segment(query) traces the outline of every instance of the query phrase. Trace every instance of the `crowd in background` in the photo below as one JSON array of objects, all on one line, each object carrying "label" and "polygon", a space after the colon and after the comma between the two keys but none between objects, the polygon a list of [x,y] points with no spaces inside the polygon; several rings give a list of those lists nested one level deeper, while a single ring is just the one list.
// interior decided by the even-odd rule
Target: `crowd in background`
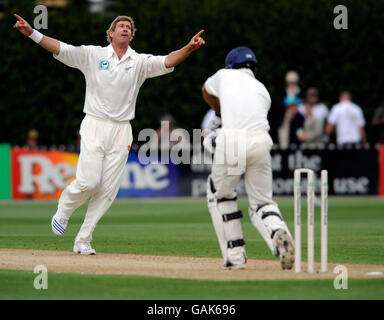
[{"label": "crowd in background", "polygon": [[347,91],[340,92],[339,101],[329,109],[325,104],[320,101],[318,88],[312,87],[303,92],[299,85],[299,74],[295,71],[288,71],[285,78],[286,85],[285,92],[276,98],[272,105],[272,112],[270,113],[271,135],[280,148],[296,147],[304,144],[316,146],[330,142],[331,135],[335,132],[335,142],[340,147],[348,145],[357,145],[368,146],[366,137],[365,128],[366,123],[363,112],[360,106],[353,102],[351,93]]}]

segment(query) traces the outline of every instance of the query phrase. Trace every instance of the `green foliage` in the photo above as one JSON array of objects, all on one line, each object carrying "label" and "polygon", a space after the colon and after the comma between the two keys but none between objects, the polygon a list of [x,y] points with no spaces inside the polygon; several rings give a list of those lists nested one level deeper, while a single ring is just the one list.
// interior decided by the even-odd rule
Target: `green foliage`
[{"label": "green foliage", "polygon": [[[157,54],[166,54],[183,46],[201,28],[205,29],[206,46],[194,53],[170,75],[148,80],[142,87],[137,101],[136,118],[133,122],[135,138],[140,129],[148,127],[157,128],[161,115],[168,112],[173,114],[178,125],[187,129],[198,128],[204,115],[208,108],[202,99],[200,89],[206,78],[222,67],[227,52],[235,46],[246,45],[254,49],[260,62],[258,78],[265,84],[273,97],[283,88],[285,71],[295,69],[301,74],[301,87],[318,86],[322,100],[330,106],[336,102],[340,91],[347,89],[353,93],[355,101],[363,107],[367,121],[371,119],[373,111],[382,100],[382,91],[384,80],[379,71],[384,69],[380,44],[384,39],[382,31],[384,16],[383,1],[355,0],[351,1],[299,0],[230,1],[224,0],[188,1],[180,0],[117,1],[117,5],[102,13],[90,13],[85,1],[72,0],[68,6],[62,9],[49,9],[49,27],[44,34],[75,45],[87,44],[106,45],[105,31],[115,16],[125,14],[133,16],[137,25],[138,32],[131,45],[136,51]],[[35,127],[40,131],[43,143],[74,143],[82,115],[85,87],[84,79],[80,71],[69,68],[54,59],[31,41],[23,37],[11,27],[16,22],[12,14],[16,11],[31,23],[34,19],[33,8],[35,2],[28,0],[9,1],[4,17],[0,21],[0,55],[2,63],[0,93],[0,112],[2,116],[0,131],[0,141],[23,144],[28,128]],[[336,31],[333,26],[333,7],[338,4],[344,4],[348,7],[349,29]]]}]

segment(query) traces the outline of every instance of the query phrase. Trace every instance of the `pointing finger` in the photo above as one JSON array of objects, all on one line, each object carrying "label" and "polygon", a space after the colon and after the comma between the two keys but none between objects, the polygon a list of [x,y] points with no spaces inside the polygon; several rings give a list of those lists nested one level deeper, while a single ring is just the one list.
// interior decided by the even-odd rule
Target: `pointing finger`
[{"label": "pointing finger", "polygon": [[19,15],[15,13],[14,16],[21,22],[25,21],[24,20],[24,19],[19,16]]},{"label": "pointing finger", "polygon": [[205,31],[203,30],[199,31],[195,36],[195,38],[197,38]]}]

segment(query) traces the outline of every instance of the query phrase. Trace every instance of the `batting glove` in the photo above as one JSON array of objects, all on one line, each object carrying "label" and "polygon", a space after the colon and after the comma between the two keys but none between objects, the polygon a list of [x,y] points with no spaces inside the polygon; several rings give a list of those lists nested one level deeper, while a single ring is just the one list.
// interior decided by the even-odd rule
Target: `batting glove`
[{"label": "batting glove", "polygon": [[216,145],[216,141],[217,133],[214,131],[212,131],[204,138],[203,143],[204,148],[208,151],[213,154],[215,150]]},{"label": "batting glove", "polygon": [[209,126],[209,130],[212,131],[213,131],[221,127],[222,124],[221,117],[217,116],[217,113],[211,121],[210,120]]}]

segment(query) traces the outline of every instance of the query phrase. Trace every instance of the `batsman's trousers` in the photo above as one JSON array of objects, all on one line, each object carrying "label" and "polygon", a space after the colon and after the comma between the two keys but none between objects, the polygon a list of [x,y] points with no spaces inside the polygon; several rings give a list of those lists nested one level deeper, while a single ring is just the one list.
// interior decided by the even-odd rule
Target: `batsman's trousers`
[{"label": "batsman's trousers", "polygon": [[[250,206],[255,208],[260,204],[276,204],[272,199],[272,172],[270,151],[273,145],[272,139],[267,131],[262,131],[252,132],[241,130],[222,129],[216,140],[216,148],[214,161],[211,175],[216,191],[216,198],[233,198],[236,194],[236,189],[242,173],[244,173],[245,186]],[[232,174],[228,169],[241,170],[236,174]],[[231,146],[235,146],[232,151],[228,146],[228,141]],[[218,160],[224,158],[224,161]],[[233,156],[237,153],[237,157]]]},{"label": "batsman's trousers", "polygon": [[92,234],[98,222],[111,205],[115,198],[121,183],[122,176],[128,156],[130,146],[132,142],[132,130],[129,121],[121,122],[97,118],[90,115],[86,115],[81,124],[80,130],[81,142],[80,153],[76,171],[76,178],[64,190],[59,200],[58,207],[60,214],[65,218],[69,219],[74,210],[90,199],[84,221],[75,240],[77,242],[90,242],[92,239]]}]

